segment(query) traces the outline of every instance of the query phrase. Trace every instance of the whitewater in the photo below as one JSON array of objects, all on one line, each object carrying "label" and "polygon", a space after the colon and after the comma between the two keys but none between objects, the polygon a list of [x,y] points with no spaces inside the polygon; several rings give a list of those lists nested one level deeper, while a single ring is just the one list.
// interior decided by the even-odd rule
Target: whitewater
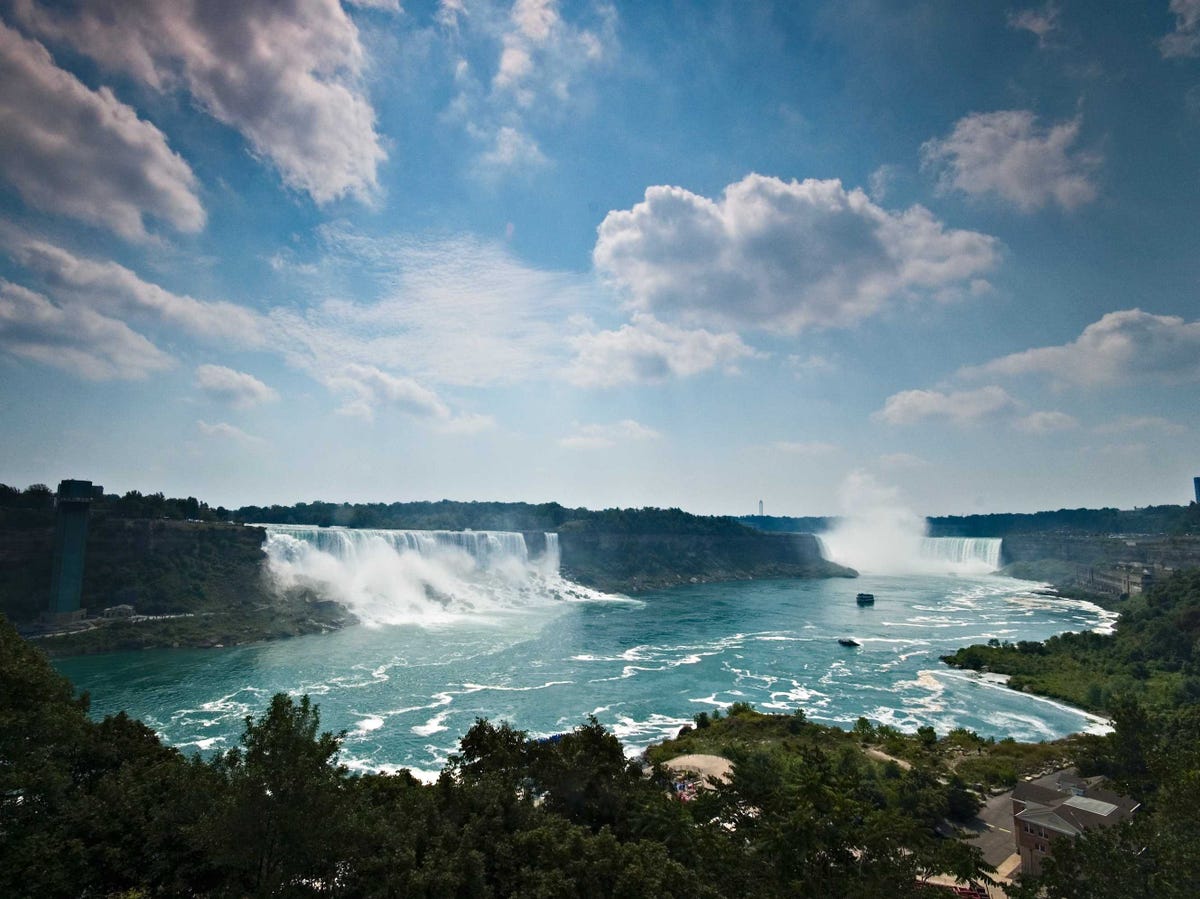
[{"label": "whitewater", "polygon": [[[695,715],[742,700],[764,711],[789,712],[801,707],[812,720],[849,727],[861,716],[910,731],[928,723],[941,734],[959,725],[989,736],[1036,740],[1107,728],[1103,720],[1055,702],[1010,691],[993,679],[947,669],[938,657],[973,642],[1043,638],[1067,630],[1106,629],[1114,617],[1094,605],[1042,595],[1039,584],[993,575],[1000,542],[918,538],[899,572],[869,571],[856,579],[753,581],[696,585],[623,598],[574,585],[560,575],[556,535],[546,535],[538,552],[530,553],[521,534],[489,531],[374,531],[271,525],[265,547],[273,576],[285,587],[306,587],[349,606],[363,624],[337,632],[270,643],[210,650],[170,650],[67,659],[56,664],[82,690],[89,690],[97,716],[123,710],[143,720],[174,746],[206,753],[235,746],[246,715],[262,713],[273,693],[309,694],[320,706],[324,728],[345,732],[342,761],[357,770],[409,770],[433,777],[477,718],[504,719],[538,737],[570,729],[593,715],[621,738],[631,754],[674,734]],[[855,593],[874,592],[874,607],[858,607]],[[860,641],[856,649],[837,644],[846,635]]]}]

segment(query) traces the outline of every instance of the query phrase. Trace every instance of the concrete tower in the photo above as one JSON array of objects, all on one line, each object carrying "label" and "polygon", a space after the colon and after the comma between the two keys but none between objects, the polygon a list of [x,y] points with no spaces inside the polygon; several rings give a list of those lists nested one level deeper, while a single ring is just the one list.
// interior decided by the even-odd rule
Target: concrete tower
[{"label": "concrete tower", "polygon": [[90,481],[62,480],[59,485],[56,501],[56,516],[49,616],[58,620],[82,617],[84,611],[80,607],[80,603],[90,503],[103,494],[103,487],[93,485]]},{"label": "concrete tower", "polygon": [[[758,505],[758,512],[759,516],[763,516],[764,512],[764,507],[763,500],[760,499]],[[1198,491],[1200,491],[1200,487],[1198,487]],[[1200,481],[1200,479],[1197,480]]]}]

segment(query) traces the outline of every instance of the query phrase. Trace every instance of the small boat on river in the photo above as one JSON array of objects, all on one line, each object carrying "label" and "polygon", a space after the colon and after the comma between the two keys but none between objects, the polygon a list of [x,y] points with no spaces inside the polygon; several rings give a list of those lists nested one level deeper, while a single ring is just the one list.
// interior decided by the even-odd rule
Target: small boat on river
[{"label": "small boat on river", "polygon": [[838,643],[843,646],[850,647],[857,647],[861,646],[860,642],[852,638],[847,637],[845,638],[839,638]]},{"label": "small boat on river", "polygon": [[859,606],[873,606],[875,602],[874,594],[870,593],[858,593],[856,597],[856,601]]}]

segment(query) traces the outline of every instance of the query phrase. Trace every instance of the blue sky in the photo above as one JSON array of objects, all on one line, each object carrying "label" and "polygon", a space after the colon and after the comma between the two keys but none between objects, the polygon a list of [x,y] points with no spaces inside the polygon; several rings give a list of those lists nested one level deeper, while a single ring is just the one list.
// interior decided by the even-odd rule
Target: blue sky
[{"label": "blue sky", "polygon": [[0,23],[0,481],[18,485],[84,476],[115,490],[165,491],[227,505],[308,500],[500,499],[587,505],[675,506],[710,513],[826,514],[850,510],[865,492],[930,514],[1187,501],[1200,464],[1200,0],[1023,4],[942,2],[706,3],[258,0],[226,5],[145,0],[4,0]]}]

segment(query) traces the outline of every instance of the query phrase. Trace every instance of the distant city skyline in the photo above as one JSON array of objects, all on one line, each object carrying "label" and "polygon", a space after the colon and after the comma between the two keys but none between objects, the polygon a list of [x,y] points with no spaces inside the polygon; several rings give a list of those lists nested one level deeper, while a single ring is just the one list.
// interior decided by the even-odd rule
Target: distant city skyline
[{"label": "distant city skyline", "polygon": [[309,501],[498,500],[592,507],[657,506],[710,514],[834,515],[882,502],[930,515],[1189,502],[1200,465],[1200,151],[1200,0],[959,4],[952,0],[641,4],[600,0],[308,0],[212,5],[90,0],[67,6],[24,0],[0,7],[0,444],[0,481],[17,487],[72,478],[232,506]]}]

